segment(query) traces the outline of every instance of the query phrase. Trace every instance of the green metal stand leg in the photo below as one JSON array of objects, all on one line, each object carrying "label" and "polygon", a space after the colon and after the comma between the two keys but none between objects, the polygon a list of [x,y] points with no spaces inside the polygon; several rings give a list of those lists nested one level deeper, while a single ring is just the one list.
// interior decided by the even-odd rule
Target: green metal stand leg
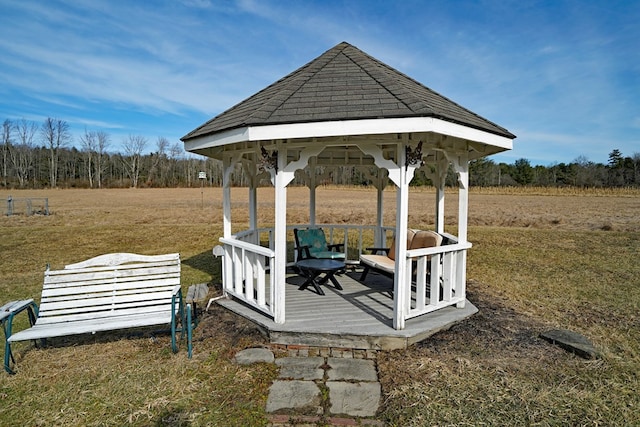
[{"label": "green metal stand leg", "polygon": [[186,321],[187,334],[188,357],[190,360],[192,356],[192,308],[191,304],[187,304],[187,323]]},{"label": "green metal stand leg", "polygon": [[4,367],[5,371],[9,374],[15,374],[15,373],[10,367],[10,363],[13,359],[13,357],[11,353],[11,349],[9,341],[5,341]]},{"label": "green metal stand leg", "polygon": [[[6,310],[10,313],[7,317],[3,317],[0,323],[1,323],[5,338],[4,370],[10,374],[16,374],[11,368],[11,363],[16,364],[11,349],[11,345],[7,339],[12,335],[13,320],[15,316],[22,311],[27,310],[29,322],[32,327],[35,323],[38,315],[38,306],[31,298],[30,300],[16,301],[7,304],[12,306]],[[6,305],[2,307],[7,307]]]},{"label": "green metal stand leg", "polygon": [[173,299],[171,320],[171,344],[173,353],[177,353],[178,349],[176,341],[176,325],[177,321],[176,319],[175,310],[173,307],[175,307],[175,297],[174,295]]}]

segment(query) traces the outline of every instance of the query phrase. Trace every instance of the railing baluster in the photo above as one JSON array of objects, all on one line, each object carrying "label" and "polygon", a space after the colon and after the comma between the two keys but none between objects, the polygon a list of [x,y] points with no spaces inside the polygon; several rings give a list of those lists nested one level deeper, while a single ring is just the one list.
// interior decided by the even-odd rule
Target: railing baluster
[{"label": "railing baluster", "polygon": [[441,254],[437,254],[432,256],[431,261],[430,284],[430,304],[435,306],[439,303],[440,295],[440,283],[442,276],[441,262],[443,255]]},{"label": "railing baluster", "polygon": [[254,273],[253,268],[254,264],[255,254],[250,252],[246,250],[243,250],[244,258],[243,256],[244,273],[245,295],[248,301],[255,301],[254,290]]},{"label": "railing baluster", "polygon": [[427,287],[427,256],[422,256],[417,259],[416,266],[416,298],[415,309],[419,310],[423,310],[425,306]]},{"label": "railing baluster", "polygon": [[266,273],[265,275],[266,266],[265,257],[255,255],[254,258],[258,264],[257,273],[257,303],[261,306],[265,306],[265,279]]},{"label": "railing baluster", "polygon": [[451,301],[451,291],[453,286],[453,282],[454,278],[453,275],[455,271],[454,266],[455,253],[447,253],[444,257],[443,268],[443,272],[442,297],[443,301]]},{"label": "railing baluster", "polygon": [[243,269],[242,262],[243,258],[242,253],[245,251],[241,248],[237,248],[234,252],[234,271],[235,293],[242,295],[243,293]]}]

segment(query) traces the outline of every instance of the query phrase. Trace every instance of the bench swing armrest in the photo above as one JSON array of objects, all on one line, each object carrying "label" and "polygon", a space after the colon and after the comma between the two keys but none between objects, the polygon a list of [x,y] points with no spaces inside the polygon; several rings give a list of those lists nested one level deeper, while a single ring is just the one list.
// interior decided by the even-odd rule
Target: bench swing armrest
[{"label": "bench swing armrest", "polygon": [[185,323],[186,323],[184,306],[182,294],[181,285],[176,285],[172,291],[171,314],[171,341],[172,351],[177,354],[178,350],[178,346],[176,338],[178,318],[181,324],[180,332],[181,334],[180,339],[182,339],[184,335]]},{"label": "bench swing armrest", "polygon": [[11,349],[9,338],[12,334],[13,322],[15,315],[23,311],[27,310],[30,327],[35,324],[38,314],[38,306],[32,298],[27,300],[15,301],[5,304],[0,310],[0,323],[4,333],[5,337],[4,366],[5,371],[10,374],[16,373],[11,368],[11,362],[15,363]]},{"label": "bench swing armrest", "polygon": [[372,254],[378,254],[379,252],[383,252],[387,255],[389,254],[390,248],[374,247],[369,247],[365,249],[372,252]]}]

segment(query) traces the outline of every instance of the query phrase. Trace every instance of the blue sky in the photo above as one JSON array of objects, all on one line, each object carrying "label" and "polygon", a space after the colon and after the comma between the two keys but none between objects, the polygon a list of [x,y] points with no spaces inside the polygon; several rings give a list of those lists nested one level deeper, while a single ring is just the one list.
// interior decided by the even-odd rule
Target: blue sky
[{"label": "blue sky", "polygon": [[121,151],[120,142],[129,135],[141,135],[148,139],[148,150],[152,150],[158,137],[168,138],[172,143],[202,123],[301,66],[344,40],[517,135],[512,151],[492,157],[494,161],[512,163],[522,157],[542,166],[573,161],[581,155],[594,162],[607,163],[609,153],[617,148],[627,157],[640,151],[640,1],[522,1],[320,0],[316,1],[116,0],[0,0],[0,120],[22,118],[39,122],[51,116],[68,122],[77,141],[85,129],[107,131],[111,137],[110,151]]}]

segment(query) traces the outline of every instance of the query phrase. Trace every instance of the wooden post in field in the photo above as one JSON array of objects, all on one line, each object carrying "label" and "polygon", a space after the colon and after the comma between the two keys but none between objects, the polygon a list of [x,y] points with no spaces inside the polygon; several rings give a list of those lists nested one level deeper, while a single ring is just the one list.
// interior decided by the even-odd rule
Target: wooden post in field
[{"label": "wooden post in field", "polygon": [[202,171],[200,171],[198,175],[198,177],[201,183],[201,193],[202,205],[202,209],[204,209],[204,203],[203,188],[204,182],[206,179],[206,172]]}]

